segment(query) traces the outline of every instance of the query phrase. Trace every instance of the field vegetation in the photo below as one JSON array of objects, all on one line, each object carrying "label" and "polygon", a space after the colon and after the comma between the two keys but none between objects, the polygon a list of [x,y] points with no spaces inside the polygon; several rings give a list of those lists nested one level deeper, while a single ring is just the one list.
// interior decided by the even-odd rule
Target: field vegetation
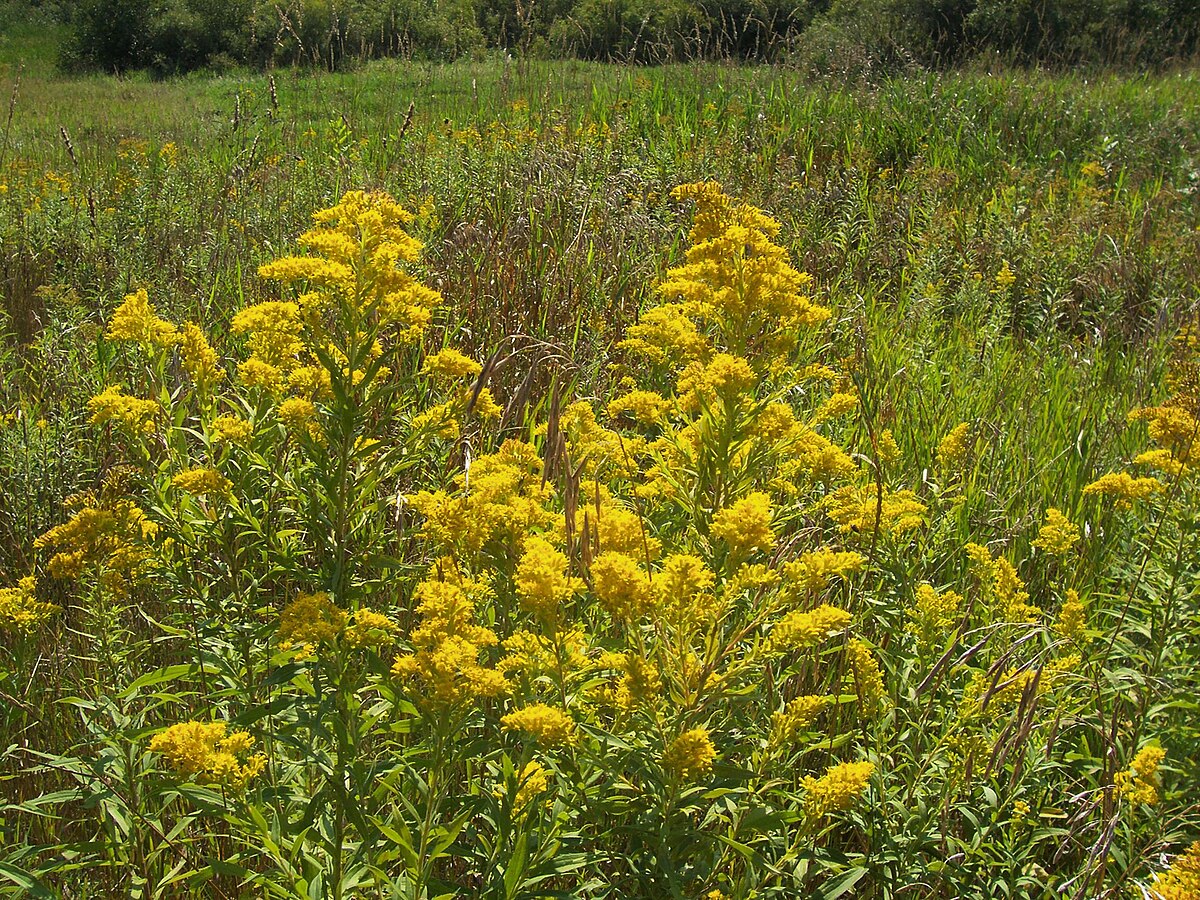
[{"label": "field vegetation", "polygon": [[0,895],[40,897],[519,898],[1194,898],[1200,895],[1200,534],[1191,450],[1200,419],[1195,315],[1200,268],[1200,84],[1192,73],[1085,77],[997,70],[816,82],[797,69],[706,64],[632,68],[577,61],[368,62],[355,72],[237,71],[175,79],[60,74],[54,31],[9,29],[1,42],[0,231]]}]

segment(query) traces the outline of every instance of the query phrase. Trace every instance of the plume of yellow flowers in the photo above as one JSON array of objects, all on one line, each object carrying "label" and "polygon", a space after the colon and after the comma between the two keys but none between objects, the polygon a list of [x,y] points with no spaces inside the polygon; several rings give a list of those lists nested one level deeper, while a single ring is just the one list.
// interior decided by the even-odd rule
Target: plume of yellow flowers
[{"label": "plume of yellow flowers", "polygon": [[0,588],[0,628],[21,632],[30,632],[58,612],[59,606],[36,600],[36,584],[34,576],[26,576],[18,581],[16,587]]},{"label": "plume of yellow flowers", "polygon": [[1176,857],[1166,871],[1156,876],[1150,887],[1150,896],[1158,900],[1197,900],[1200,896],[1200,841],[1195,841],[1187,851]]},{"label": "plume of yellow flowers", "polygon": [[255,741],[246,731],[228,732],[224,722],[205,723],[196,721],[189,721],[171,726],[151,739],[149,750],[160,755],[181,777],[196,777],[199,781],[217,784],[237,790],[243,790],[248,782],[266,769],[266,758],[261,754],[248,755]]},{"label": "plume of yellow flowers", "polygon": [[1046,517],[1037,537],[1033,542],[1034,546],[1053,556],[1062,556],[1071,551],[1080,540],[1080,529],[1058,509],[1051,507],[1046,509]]},{"label": "plume of yellow flowers", "polygon": [[567,713],[560,709],[545,704],[537,703],[511,712],[502,717],[501,724],[506,730],[522,732],[531,736],[540,744],[546,747],[570,746],[576,742],[577,737],[575,721]]},{"label": "plume of yellow flowers", "polygon": [[806,814],[814,820],[822,818],[831,812],[849,809],[865,792],[875,768],[873,763],[866,761],[851,763],[841,763],[831,766],[819,779],[808,775],[803,782],[806,793],[803,807]]},{"label": "plume of yellow flowers", "polygon": [[703,727],[696,727],[683,732],[668,745],[664,752],[662,762],[667,772],[681,781],[692,781],[696,780],[711,770],[717,754],[707,729]]},{"label": "plume of yellow flowers", "polygon": [[421,583],[416,590],[417,608],[421,621],[409,637],[414,652],[397,656],[391,670],[395,677],[412,683],[422,702],[448,706],[473,698],[492,697],[505,693],[509,687],[503,673],[482,664],[479,659],[481,649],[498,644],[495,632],[474,623],[475,605],[471,593],[474,586],[465,580],[449,574],[443,579],[432,578]]},{"label": "plume of yellow flowers", "polygon": [[1134,756],[1129,769],[1116,773],[1114,783],[1118,794],[1128,800],[1131,805],[1156,805],[1159,801],[1159,790],[1161,786],[1161,778],[1158,769],[1165,756],[1165,752],[1161,747],[1149,745],[1144,747]]}]

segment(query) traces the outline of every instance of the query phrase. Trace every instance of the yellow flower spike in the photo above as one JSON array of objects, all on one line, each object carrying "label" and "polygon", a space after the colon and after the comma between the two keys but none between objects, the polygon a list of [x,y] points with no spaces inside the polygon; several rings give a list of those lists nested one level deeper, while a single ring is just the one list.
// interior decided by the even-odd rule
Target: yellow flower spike
[{"label": "yellow flower spike", "polygon": [[634,558],[624,553],[610,550],[602,553],[593,560],[590,569],[596,598],[612,618],[621,622],[635,622],[652,609],[652,585],[650,576]]},{"label": "yellow flower spike", "polygon": [[568,558],[543,538],[534,536],[526,540],[524,553],[518,565],[514,578],[517,596],[523,608],[530,612],[545,624],[552,625],[559,620],[562,606],[585,587],[582,581],[568,575]]},{"label": "yellow flower spike", "polygon": [[847,628],[851,620],[850,612],[827,604],[822,604],[809,611],[792,611],[785,616],[771,629],[768,645],[772,652],[781,652],[812,648]]},{"label": "yellow flower spike", "polygon": [[110,340],[124,340],[139,343],[147,352],[172,347],[179,341],[179,332],[174,325],[158,317],[149,301],[147,290],[142,289],[125,297],[123,302],[114,313],[105,336]]},{"label": "yellow flower spike", "polygon": [[253,426],[250,422],[233,415],[222,415],[213,420],[209,432],[214,443],[219,444],[232,444],[241,445],[249,441],[253,434]]},{"label": "yellow flower spike", "polygon": [[0,588],[0,630],[6,630],[29,633],[60,611],[59,607],[53,604],[37,601],[36,596],[36,582],[34,576],[27,576],[19,580],[16,587]]},{"label": "yellow flower spike", "polygon": [[353,648],[382,648],[395,643],[400,628],[389,617],[365,607],[363,607],[350,614],[341,636],[346,645]]},{"label": "yellow flower spike", "polygon": [[186,322],[179,339],[179,352],[182,366],[196,385],[202,390],[207,390],[224,378],[225,372],[220,368],[217,354],[209,344],[202,330],[195,323]]},{"label": "yellow flower spike", "polygon": [[205,723],[190,721],[171,726],[151,739],[149,750],[160,755],[177,774],[184,777],[197,777],[199,781],[214,783],[237,790],[245,789],[248,782],[265,770],[266,758],[260,754],[249,757],[242,761],[253,745],[254,739],[244,731],[227,734],[227,725],[222,722]]},{"label": "yellow flower spike", "polygon": [[717,754],[706,727],[696,727],[681,733],[665,750],[662,761],[667,772],[681,781],[694,781],[711,771],[713,763],[717,759]]},{"label": "yellow flower spike", "polygon": [[543,704],[534,704],[510,713],[502,717],[501,724],[506,730],[522,732],[531,736],[540,744],[546,747],[572,746],[577,740],[575,721],[563,710]]},{"label": "yellow flower spike", "polygon": [[1200,896],[1200,841],[1195,841],[1185,853],[1175,857],[1170,866],[1166,871],[1155,876],[1155,880],[1150,886],[1150,896],[1156,900],[1197,900]]},{"label": "yellow flower spike", "polygon": [[162,411],[157,401],[141,399],[124,394],[120,385],[112,385],[88,401],[88,409],[92,413],[90,421],[97,425],[102,425],[110,422],[132,435],[151,435],[155,429],[155,421]]},{"label": "yellow flower spike", "polygon": [[1161,780],[1158,769],[1166,753],[1161,747],[1150,745],[1141,749],[1132,760],[1129,769],[1116,773],[1114,781],[1118,795],[1125,798],[1132,805],[1157,805],[1160,798],[1159,791]]},{"label": "yellow flower spike", "polygon": [[830,767],[820,778],[806,777],[803,782],[806,793],[803,807],[806,814],[813,819],[820,819],[832,812],[849,809],[865,792],[875,768],[872,762],[842,763]]},{"label": "yellow flower spike", "polygon": [[769,551],[775,543],[775,533],[771,525],[772,510],[769,496],[761,492],[754,492],[718,512],[714,517],[711,528],[712,535],[726,544],[735,555],[742,556],[756,550]]},{"label": "yellow flower spike", "polygon": [[937,463],[943,470],[952,471],[960,469],[965,463],[972,447],[972,440],[971,427],[969,423],[963,422],[950,431],[939,443],[936,453]]},{"label": "yellow flower spike", "polygon": [[1067,590],[1066,599],[1060,611],[1058,620],[1054,630],[1068,640],[1079,643],[1085,639],[1087,622],[1086,607],[1075,590]]},{"label": "yellow flower spike", "polygon": [[842,578],[861,571],[867,561],[860,553],[849,551],[835,551],[829,548],[820,549],[803,553],[795,560],[783,565],[783,577],[788,586],[797,596],[811,596],[823,591],[834,578]]},{"label": "yellow flower spike", "polygon": [[1045,521],[1032,545],[1053,556],[1061,556],[1070,552],[1078,542],[1081,536],[1080,529],[1056,508],[1051,507],[1046,510]]},{"label": "yellow flower spike", "polygon": [[210,468],[193,468],[172,477],[172,485],[178,489],[195,496],[214,496],[223,497],[229,495],[231,488],[231,482],[220,473]]},{"label": "yellow flower spike", "polygon": [[276,639],[281,649],[304,648],[306,655],[310,655],[315,647],[322,644],[331,644],[341,633],[347,622],[347,615],[331,601],[327,593],[319,592],[311,594],[301,593],[281,611]]},{"label": "yellow flower spike", "polygon": [[1134,502],[1145,499],[1163,489],[1161,482],[1152,477],[1135,477],[1126,472],[1107,473],[1083,488],[1083,496],[1110,496],[1118,508],[1131,508]]},{"label": "yellow flower spike", "polygon": [[834,702],[834,698],[821,695],[805,695],[796,698],[788,703],[784,709],[772,714],[769,747],[778,749],[791,745],[801,733],[810,728],[817,719],[822,711]]}]

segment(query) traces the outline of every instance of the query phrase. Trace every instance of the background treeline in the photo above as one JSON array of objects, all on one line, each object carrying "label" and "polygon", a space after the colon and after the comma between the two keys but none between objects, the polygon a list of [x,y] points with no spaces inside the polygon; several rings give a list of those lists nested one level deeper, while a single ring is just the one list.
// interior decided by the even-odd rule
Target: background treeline
[{"label": "background treeline", "polygon": [[69,36],[62,51],[65,66],[110,71],[145,68],[168,74],[208,67],[293,65],[298,64],[340,68],[382,55],[445,60],[501,48],[515,54],[657,63],[702,58],[792,61],[820,70],[894,69],[908,65],[946,67],[991,54],[1017,65],[1068,66],[1087,64],[1126,66],[1163,65],[1194,57],[1200,35],[1200,0],[27,0],[41,16],[65,23]]}]

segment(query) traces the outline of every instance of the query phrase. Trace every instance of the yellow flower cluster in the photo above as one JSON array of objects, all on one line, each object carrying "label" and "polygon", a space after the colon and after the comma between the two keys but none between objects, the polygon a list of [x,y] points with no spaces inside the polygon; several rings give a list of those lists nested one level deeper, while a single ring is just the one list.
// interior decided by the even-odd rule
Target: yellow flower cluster
[{"label": "yellow flower cluster", "polygon": [[607,411],[612,420],[627,416],[635,422],[644,426],[655,425],[661,421],[671,406],[670,402],[656,392],[644,390],[635,390],[610,402],[607,407]]},{"label": "yellow flower cluster", "polygon": [[864,641],[858,638],[851,638],[846,644],[846,653],[849,663],[853,687],[859,703],[860,710],[864,716],[873,716],[884,710],[887,703],[887,694],[881,668],[874,654]]},{"label": "yellow flower cluster", "polygon": [[443,581],[434,577],[421,583],[416,590],[417,612],[422,620],[409,636],[414,652],[397,656],[391,669],[393,676],[414,683],[422,702],[446,706],[473,698],[498,696],[509,689],[503,673],[480,663],[479,656],[483,648],[496,645],[498,640],[494,632],[474,623],[475,605],[472,593],[479,591],[479,586],[448,571]]},{"label": "yellow flower cluster", "polygon": [[1036,622],[1042,613],[1040,608],[1028,602],[1030,596],[1012,563],[1004,557],[994,557],[987,548],[975,543],[968,543],[964,549],[969,560],[971,569],[991,599],[993,616],[1000,621],[1011,623],[1021,623]]},{"label": "yellow flower cluster", "polygon": [[812,725],[823,710],[833,703],[833,697],[818,695],[803,695],[789,702],[783,710],[773,713],[771,723],[771,730],[769,742],[771,747],[783,747],[794,742],[798,736]]},{"label": "yellow flower cluster", "polygon": [[834,811],[846,810],[865,793],[875,768],[872,762],[842,763],[831,766],[821,778],[806,777],[803,782],[806,793],[803,807],[806,814],[813,819],[819,819]]},{"label": "yellow flower cluster", "polygon": [[770,498],[763,492],[754,492],[717,512],[710,527],[712,535],[726,544],[734,555],[743,556],[756,550],[769,551],[775,542],[775,533],[771,524],[772,513]]},{"label": "yellow flower cluster", "polygon": [[149,352],[159,349],[173,347],[179,340],[178,329],[172,324],[158,317],[149,300],[147,291],[142,289],[125,297],[123,302],[114,313],[105,336],[109,339],[136,342]]},{"label": "yellow flower cluster", "polygon": [[769,647],[776,652],[812,648],[847,628],[851,619],[850,613],[842,609],[826,604],[822,604],[810,611],[794,611],[789,613],[774,626],[769,636]]},{"label": "yellow flower cluster", "polygon": [[681,781],[693,781],[710,771],[717,755],[707,729],[703,727],[696,727],[683,732],[668,745],[664,752],[662,761],[665,769]]},{"label": "yellow flower cluster", "polygon": [[842,578],[861,571],[866,562],[865,557],[856,552],[836,551],[829,548],[820,548],[816,550],[803,553],[795,560],[783,565],[783,576],[788,585],[800,596],[811,596],[823,591],[834,578]]},{"label": "yellow flower cluster", "polygon": [[823,501],[827,513],[843,532],[870,536],[877,528],[882,535],[898,536],[923,526],[927,509],[910,490],[893,491],[878,485],[857,486],[847,485],[829,494]]},{"label": "yellow flower cluster", "polygon": [[204,782],[213,783],[236,790],[243,790],[249,781],[266,769],[266,758],[261,754],[247,755],[255,741],[246,731],[228,732],[224,722],[203,723],[194,720],[171,726],[151,739],[149,750],[160,755],[182,777],[195,777]]},{"label": "yellow flower cluster", "polygon": [[1061,556],[1071,551],[1080,539],[1080,529],[1058,509],[1051,507],[1046,509],[1046,519],[1032,545],[1052,556]]},{"label": "yellow flower cluster", "polygon": [[962,468],[967,460],[972,444],[971,426],[964,421],[950,431],[939,443],[936,453],[938,465],[946,471],[955,471]]},{"label": "yellow flower cluster", "polygon": [[399,630],[397,625],[386,616],[363,606],[349,615],[347,624],[342,634],[342,639],[347,646],[354,648],[380,648],[394,644]]},{"label": "yellow flower cluster", "polygon": [[575,721],[561,709],[538,703],[516,710],[502,717],[501,724],[506,730],[522,732],[531,736],[540,744],[546,747],[571,746],[577,738]]},{"label": "yellow flower cluster", "polygon": [[781,225],[757,208],[727,196],[716,182],[682,185],[672,192],[673,199],[694,201],[695,214],[684,265],[669,270],[659,292],[699,321],[717,326],[730,346],[742,351],[755,347],[778,353],[792,349],[796,329],[813,327],[830,317],[829,310],[813,303],[806,292],[812,279],[790,266],[787,250],[775,243]]},{"label": "yellow flower cluster", "polygon": [[234,415],[222,415],[213,420],[210,426],[210,432],[213,442],[217,444],[234,444],[238,445],[246,443],[253,436],[253,427],[252,423]]},{"label": "yellow flower cluster", "polygon": [[543,537],[533,536],[526,539],[523,553],[514,578],[518,598],[523,608],[548,625],[555,625],[559,620],[562,606],[585,587],[582,580],[568,575],[568,559]]},{"label": "yellow flower cluster", "polygon": [[439,352],[426,357],[421,370],[438,384],[449,385],[478,376],[482,369],[482,365],[454,348],[445,348]]},{"label": "yellow flower cluster", "polygon": [[73,499],[78,509],[69,520],[49,530],[35,541],[35,548],[53,548],[54,552],[47,565],[48,572],[55,578],[78,578],[88,569],[101,569],[101,581],[111,590],[120,594],[141,574],[151,554],[148,542],[157,534],[158,526],[147,518],[143,510],[127,498],[109,496],[107,490],[99,498],[90,494],[79,495]]},{"label": "yellow flower cluster", "polygon": [[653,606],[652,584],[651,577],[634,558],[617,551],[605,551],[593,560],[590,568],[595,596],[601,605],[614,620],[621,622],[634,622],[650,612]]},{"label": "yellow flower cluster", "polygon": [[148,435],[155,431],[155,420],[162,411],[157,401],[128,396],[119,385],[111,385],[88,401],[88,408],[91,413],[91,423],[100,425],[112,422],[131,435]]},{"label": "yellow flower cluster", "polygon": [[1150,896],[1156,900],[1200,900],[1200,841],[1195,841],[1186,852],[1176,857],[1167,870],[1156,877],[1150,888]]},{"label": "yellow flower cluster", "polygon": [[179,338],[180,361],[184,369],[201,391],[205,391],[225,377],[224,369],[220,367],[218,357],[215,351],[209,344],[202,330],[194,323],[186,321]]},{"label": "yellow flower cluster", "polygon": [[393,330],[398,341],[409,344],[423,333],[431,318],[431,310],[442,302],[439,294],[416,280],[404,267],[417,262],[423,246],[405,231],[414,217],[387,194],[349,191],[335,205],[314,214],[315,227],[301,236],[298,242],[317,255],[309,257],[285,257],[259,267],[261,278],[289,284],[301,283],[316,291],[305,295],[305,304],[317,311],[348,303],[363,319],[370,318]]},{"label": "yellow flower cluster", "polygon": [[557,523],[557,516],[546,507],[553,491],[542,479],[542,462],[535,448],[521,441],[507,440],[496,454],[481,456],[473,461],[469,471],[458,477],[456,491],[422,491],[407,498],[412,507],[424,516],[423,533],[435,546],[447,551],[475,553],[496,539],[519,544],[529,534],[548,530]]},{"label": "yellow flower cluster", "polygon": [[286,651],[296,649],[301,658],[311,656],[319,645],[333,643],[346,625],[346,614],[332,602],[327,593],[318,592],[313,594],[301,593],[281,611],[276,636],[280,648]]},{"label": "yellow flower cluster", "polygon": [[1133,759],[1129,769],[1115,774],[1114,782],[1118,795],[1124,797],[1132,805],[1156,805],[1159,801],[1159,791],[1162,779],[1157,770],[1165,756],[1165,752],[1161,747],[1150,745],[1141,749]]},{"label": "yellow flower cluster", "polygon": [[1083,641],[1086,635],[1087,620],[1086,607],[1075,590],[1068,589],[1066,593],[1066,599],[1060,611],[1055,630],[1065,638],[1078,643]]},{"label": "yellow flower cluster", "polygon": [[959,612],[963,597],[952,590],[938,592],[931,584],[923,583],[915,589],[913,605],[906,610],[909,620],[905,630],[917,637],[918,644],[922,649],[941,645],[946,631],[959,625]]},{"label": "yellow flower cluster", "polygon": [[204,467],[190,469],[173,476],[172,485],[182,491],[197,496],[228,496],[232,487],[230,481],[224,475],[211,468]]},{"label": "yellow flower cluster", "polygon": [[[512,807],[513,817],[519,817],[528,811],[532,802],[549,788],[549,779],[547,771],[538,761],[531,761],[515,774],[516,792],[513,798]],[[502,798],[508,793],[505,785],[502,783],[497,785],[493,792],[495,796]]]},{"label": "yellow flower cluster", "polygon": [[1162,484],[1154,477],[1135,477],[1126,472],[1107,473],[1083,488],[1084,497],[1096,495],[1112,497],[1118,508],[1130,508],[1135,501],[1142,500],[1162,490]]},{"label": "yellow flower cluster", "polygon": [[18,581],[16,587],[0,588],[0,628],[27,633],[32,631],[59,611],[59,606],[36,600],[36,583],[33,576],[26,576]]}]

